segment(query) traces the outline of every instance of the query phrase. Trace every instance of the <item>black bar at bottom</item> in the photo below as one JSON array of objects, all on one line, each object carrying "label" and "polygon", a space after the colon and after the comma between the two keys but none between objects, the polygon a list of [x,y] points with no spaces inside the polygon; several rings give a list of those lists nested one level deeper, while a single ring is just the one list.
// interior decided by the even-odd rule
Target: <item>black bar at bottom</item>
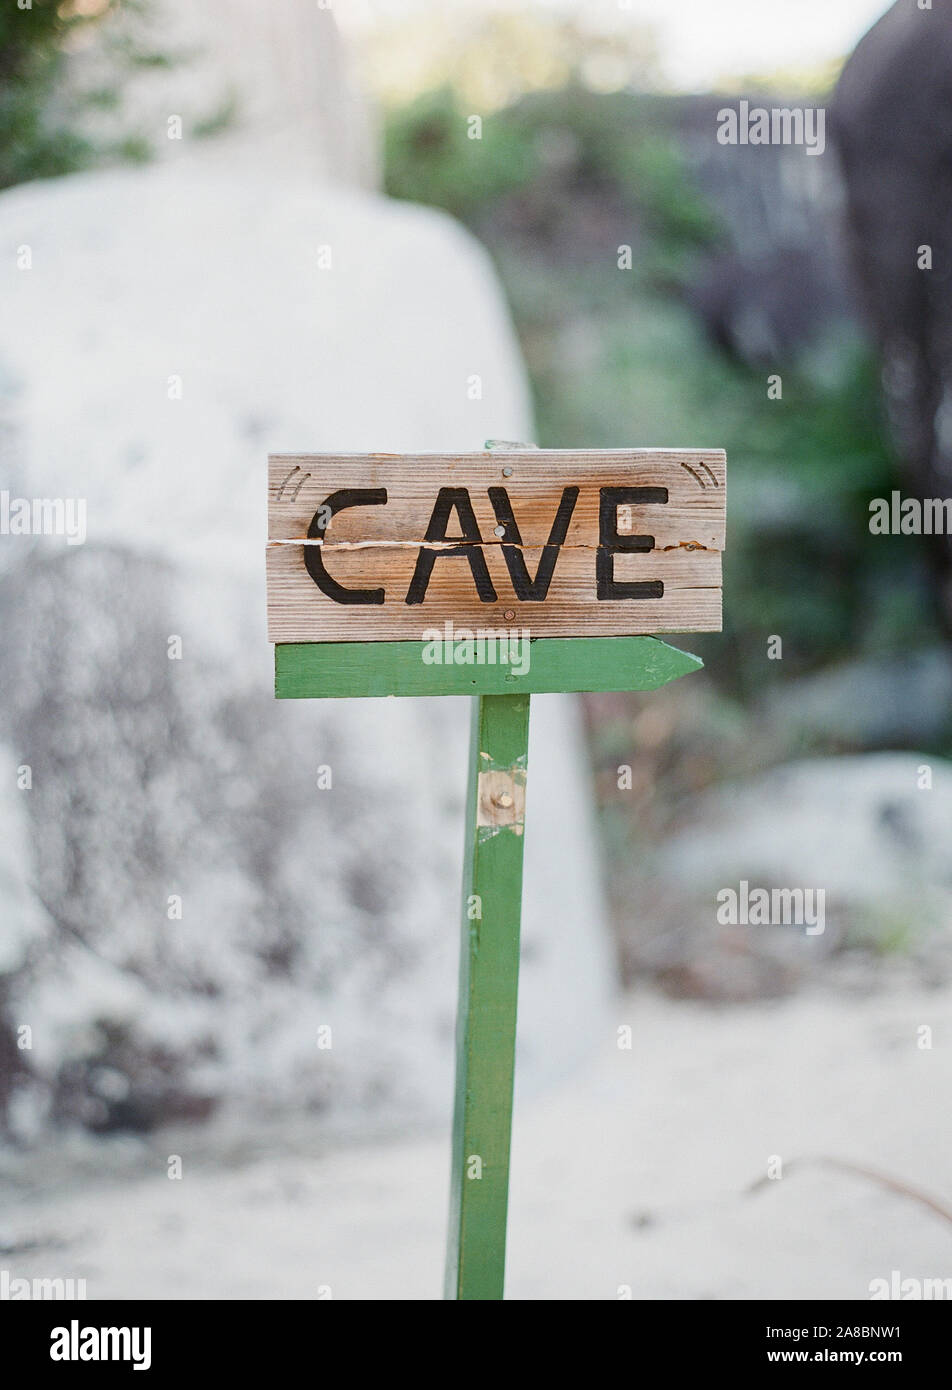
[{"label": "black bar at bottom", "polygon": [[[261,1372],[346,1372],[349,1366],[365,1375],[374,1353],[386,1375],[426,1364],[434,1374],[447,1349],[408,1319],[405,1304],[320,1300],[312,1302],[149,1302],[131,1301],[0,1302],[0,1342],[5,1367],[16,1370],[19,1384],[34,1370],[50,1368],[67,1383],[77,1372],[89,1371],[152,1376],[167,1384],[171,1375],[206,1371],[218,1378],[234,1370],[247,1380]],[[729,1376],[732,1370],[752,1368],[762,1374],[789,1367],[843,1366],[855,1371],[926,1370],[941,1362],[949,1327],[949,1305],[941,1301],[691,1302],[623,1302],[602,1320],[593,1302],[575,1311],[568,1323],[560,1309],[557,1323],[547,1327],[544,1312],[514,1314],[531,1337],[524,1351],[536,1370],[568,1343],[585,1344],[598,1365],[603,1348],[590,1340],[592,1334],[614,1337],[611,1365],[619,1355],[633,1376],[648,1365],[677,1372],[706,1371]],[[470,1317],[474,1313],[441,1311],[437,1318]],[[386,1325],[396,1315],[391,1336]]]}]

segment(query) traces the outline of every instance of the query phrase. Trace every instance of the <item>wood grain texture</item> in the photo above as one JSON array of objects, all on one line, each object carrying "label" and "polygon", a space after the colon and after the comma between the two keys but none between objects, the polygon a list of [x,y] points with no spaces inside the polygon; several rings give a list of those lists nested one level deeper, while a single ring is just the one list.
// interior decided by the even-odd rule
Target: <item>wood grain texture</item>
[{"label": "wood grain texture", "polygon": [[[459,455],[279,455],[269,459],[268,615],[270,640],[282,643],[421,639],[425,631],[449,621],[462,628],[520,628],[535,636],[624,635],[721,629],[721,561],[726,527],[726,458],[720,450],[530,451]],[[521,596],[511,568],[520,557],[533,585],[567,488],[575,490],[545,598]],[[611,574],[616,584],[648,582],[656,586],[653,597],[599,596],[597,561],[612,549]],[[423,603],[407,603],[422,550],[433,560]],[[605,488],[651,488],[655,500],[606,504]],[[433,525],[434,510],[441,487],[463,497],[464,507],[449,506],[440,525]],[[315,547],[331,583],[324,593],[305,564],[308,546]],[[384,591],[382,604],[340,602],[342,590]],[[638,554],[614,549],[634,536],[652,538]],[[357,503],[354,490],[374,490],[372,504]],[[479,595],[474,571],[477,562],[488,579]]]}]

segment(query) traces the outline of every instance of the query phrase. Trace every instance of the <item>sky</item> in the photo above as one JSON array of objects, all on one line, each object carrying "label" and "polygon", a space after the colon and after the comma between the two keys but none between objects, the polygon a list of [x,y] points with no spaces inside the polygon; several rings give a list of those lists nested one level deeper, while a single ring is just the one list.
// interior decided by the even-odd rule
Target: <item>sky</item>
[{"label": "sky", "polygon": [[[808,67],[847,54],[862,35],[889,7],[888,0],[659,0],[630,0],[630,7],[621,12],[639,22],[652,22],[660,39],[662,72],[673,85],[689,89],[707,87],[722,73],[761,72],[783,67]],[[571,5],[575,11],[588,13],[618,8],[617,2],[603,4],[595,3]]]},{"label": "sky", "polygon": [[[568,12],[596,27],[613,28],[630,22],[653,25],[659,39],[662,76],[676,89],[706,90],[722,75],[812,67],[847,54],[862,35],[889,6],[889,0],[467,0],[462,12],[471,14],[474,7]],[[448,0],[332,0],[341,27],[361,29],[380,21],[432,8],[445,14]]]}]

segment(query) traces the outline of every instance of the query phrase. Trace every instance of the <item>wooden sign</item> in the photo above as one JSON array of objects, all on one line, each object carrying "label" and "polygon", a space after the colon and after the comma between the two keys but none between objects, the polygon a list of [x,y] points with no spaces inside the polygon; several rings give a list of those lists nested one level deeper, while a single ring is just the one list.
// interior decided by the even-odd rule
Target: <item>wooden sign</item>
[{"label": "wooden sign", "polygon": [[657,632],[721,629],[721,554],[725,544],[726,460],[722,450],[557,451],[491,443],[482,455],[279,455],[269,459],[268,611],[278,699],[474,694],[460,932],[461,950],[446,1293],[452,1299],[498,1299],[503,1297],[525,816],[530,695],[539,691],[653,690],[702,666],[699,660],[650,636]]},{"label": "wooden sign", "polygon": [[425,634],[452,628],[484,632],[524,631],[528,637],[623,636],[664,632],[721,630],[721,555],[725,545],[726,457],[718,449],[527,450],[441,455],[276,455],[269,459],[268,619],[270,640],[276,643],[363,642],[425,639]]}]

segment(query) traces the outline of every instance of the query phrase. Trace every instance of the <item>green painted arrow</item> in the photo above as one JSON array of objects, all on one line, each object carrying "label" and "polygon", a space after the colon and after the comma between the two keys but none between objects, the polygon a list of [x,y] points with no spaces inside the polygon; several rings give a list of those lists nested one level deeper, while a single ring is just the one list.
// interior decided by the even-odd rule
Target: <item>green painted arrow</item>
[{"label": "green painted arrow", "polygon": [[[517,675],[509,663],[488,660],[500,654],[496,640],[485,643],[483,664],[426,664],[424,654],[431,654],[432,644],[416,641],[278,644],[275,648],[275,692],[278,699],[305,698],[504,694],[508,695],[555,692],[652,690],[702,667],[701,660],[651,636],[621,637],[539,638],[529,642],[529,672]],[[444,647],[444,657],[453,655],[451,643]]]}]

